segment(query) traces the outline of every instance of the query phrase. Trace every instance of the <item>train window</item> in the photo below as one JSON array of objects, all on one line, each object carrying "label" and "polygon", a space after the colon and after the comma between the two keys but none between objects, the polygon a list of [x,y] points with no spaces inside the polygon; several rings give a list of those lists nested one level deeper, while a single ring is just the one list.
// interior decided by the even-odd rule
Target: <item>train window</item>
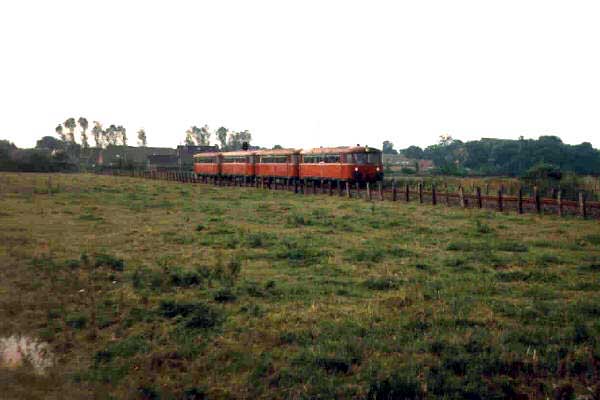
[{"label": "train window", "polygon": [[368,153],[368,163],[371,164],[381,164],[381,153]]},{"label": "train window", "polygon": [[324,162],[327,163],[339,163],[340,161],[340,155],[338,154],[328,154],[324,155]]},{"label": "train window", "polygon": [[260,159],[260,163],[287,163],[287,156],[283,155],[284,156],[261,156]]},{"label": "train window", "polygon": [[365,164],[368,162],[368,157],[367,153],[353,153],[352,156],[353,163],[358,164],[360,165]]},{"label": "train window", "polygon": [[213,158],[209,158],[203,157],[205,158],[197,158],[194,160],[198,163],[216,163],[215,159]]}]

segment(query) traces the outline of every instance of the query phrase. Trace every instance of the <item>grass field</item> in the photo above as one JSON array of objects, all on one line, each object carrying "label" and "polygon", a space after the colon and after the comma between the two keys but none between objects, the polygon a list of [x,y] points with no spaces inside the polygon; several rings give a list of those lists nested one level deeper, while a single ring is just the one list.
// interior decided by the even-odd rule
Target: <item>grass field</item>
[{"label": "grass field", "polygon": [[23,334],[48,344],[55,365],[39,375],[31,366],[0,368],[0,397],[36,399],[95,398],[169,399],[234,398],[486,398],[599,398],[600,389],[600,225],[597,221],[455,209],[415,204],[359,201],[327,196],[299,196],[292,193],[88,175],[52,175],[50,188],[47,175],[1,174],[0,187],[0,338]]}]

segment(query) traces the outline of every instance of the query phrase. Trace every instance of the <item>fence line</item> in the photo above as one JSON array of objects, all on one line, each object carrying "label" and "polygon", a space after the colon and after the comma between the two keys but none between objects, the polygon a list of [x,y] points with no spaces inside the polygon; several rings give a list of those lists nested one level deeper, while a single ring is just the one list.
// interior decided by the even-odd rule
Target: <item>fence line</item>
[{"label": "fence line", "polygon": [[517,195],[506,195],[501,187],[495,195],[482,194],[481,187],[476,186],[472,192],[468,192],[460,185],[457,191],[449,191],[447,184],[441,189],[434,184],[426,191],[422,182],[413,187],[408,183],[399,186],[395,180],[362,185],[351,185],[346,182],[322,180],[301,180],[277,179],[238,177],[199,177],[190,171],[168,171],[122,170],[111,169],[97,172],[97,174],[115,176],[125,176],[155,180],[162,180],[196,184],[201,183],[219,186],[248,186],[266,190],[284,190],[306,195],[313,194],[344,196],[348,198],[363,198],[368,201],[397,201],[408,202],[417,201],[421,204],[430,204],[434,206],[441,204],[452,207],[483,209],[493,209],[501,212],[514,211],[519,214],[527,213],[554,214],[559,216],[572,215],[588,218],[600,218],[600,202],[587,200],[586,192],[580,191],[577,200],[563,199],[561,190],[553,189],[553,198],[542,198],[535,186],[530,196],[524,195],[523,188],[519,189]]}]

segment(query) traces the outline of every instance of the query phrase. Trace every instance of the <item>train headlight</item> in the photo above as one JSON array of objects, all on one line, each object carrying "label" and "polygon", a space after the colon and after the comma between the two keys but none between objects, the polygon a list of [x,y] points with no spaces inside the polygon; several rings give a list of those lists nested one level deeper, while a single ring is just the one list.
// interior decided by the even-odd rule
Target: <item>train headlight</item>
[{"label": "train headlight", "polygon": [[379,172],[380,170],[379,166],[378,168],[377,166],[376,171]]},{"label": "train headlight", "polygon": [[358,168],[356,167],[354,168],[355,172],[358,172]]}]

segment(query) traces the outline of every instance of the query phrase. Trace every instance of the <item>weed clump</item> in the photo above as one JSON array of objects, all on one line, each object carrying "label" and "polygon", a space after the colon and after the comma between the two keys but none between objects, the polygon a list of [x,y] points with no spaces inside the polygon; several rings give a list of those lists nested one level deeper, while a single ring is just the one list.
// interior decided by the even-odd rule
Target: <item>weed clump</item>
[{"label": "weed clump", "polygon": [[225,288],[216,292],[213,297],[214,300],[221,303],[231,302],[235,301],[237,297],[235,295],[229,288]]},{"label": "weed clump", "polygon": [[346,374],[350,371],[351,365],[349,362],[343,359],[334,357],[317,357],[315,360],[315,364],[319,367],[325,370],[330,373],[342,373]]},{"label": "weed clump", "polygon": [[222,321],[223,317],[216,309],[204,303],[180,303],[169,300],[160,302],[159,311],[164,317],[172,319],[178,317],[183,317],[183,327],[194,329],[206,329],[215,327]]},{"label": "weed clump", "polygon": [[389,290],[396,289],[401,286],[402,281],[397,278],[393,277],[382,277],[378,278],[370,278],[366,280],[363,284],[369,289],[374,290]]},{"label": "weed clump", "polygon": [[103,253],[95,254],[95,259],[94,263],[95,267],[99,267],[106,266],[116,271],[123,271],[125,266],[123,259],[118,258],[108,254]]},{"label": "weed clump", "polygon": [[199,285],[202,283],[202,277],[198,273],[193,271],[189,271],[178,268],[174,270],[169,273],[169,278],[171,285],[179,287],[189,287]]},{"label": "weed clump", "polygon": [[370,400],[405,399],[412,399],[416,400],[425,398],[425,394],[419,382],[415,376],[407,374],[394,374],[384,379],[375,381],[370,384],[369,390],[367,398]]},{"label": "weed clump", "polygon": [[515,242],[501,242],[496,245],[497,250],[509,252],[527,252],[529,248],[525,245],[521,243]]}]

